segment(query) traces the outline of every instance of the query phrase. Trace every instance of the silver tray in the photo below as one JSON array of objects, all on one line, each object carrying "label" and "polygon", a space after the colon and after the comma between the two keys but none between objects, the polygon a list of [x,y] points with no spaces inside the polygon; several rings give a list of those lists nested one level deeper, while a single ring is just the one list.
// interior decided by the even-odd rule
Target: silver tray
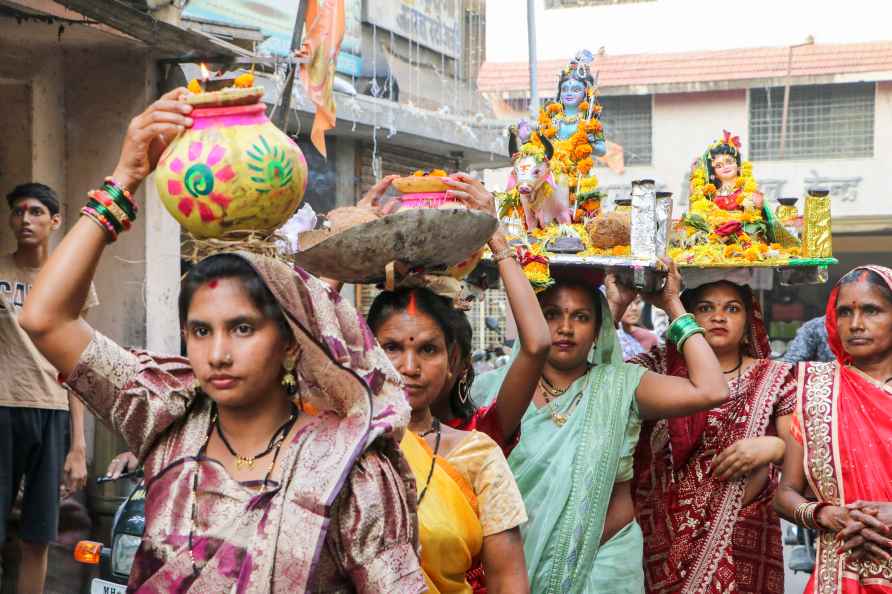
[{"label": "silver tray", "polygon": [[479,250],[493,234],[498,224],[497,218],[484,213],[462,209],[405,209],[377,220],[355,226],[325,239],[308,249],[294,254],[294,263],[315,275],[351,283],[376,283],[384,280],[386,267],[390,262],[399,261],[430,271],[442,269],[462,262]]}]

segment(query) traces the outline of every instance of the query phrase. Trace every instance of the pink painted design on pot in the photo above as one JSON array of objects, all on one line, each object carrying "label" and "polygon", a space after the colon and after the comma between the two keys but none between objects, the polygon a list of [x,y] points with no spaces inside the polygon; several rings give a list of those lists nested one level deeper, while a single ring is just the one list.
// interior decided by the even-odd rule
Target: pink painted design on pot
[{"label": "pink painted design on pot", "polygon": [[178,180],[170,179],[167,186],[168,192],[171,196],[176,196],[182,193],[183,189],[182,183]]},{"label": "pink painted design on pot", "polygon": [[232,199],[220,193],[212,193],[210,196],[211,201],[225,209],[228,207]]},{"label": "pink painted design on pot", "polygon": [[205,162],[207,165],[212,167],[218,163],[222,159],[225,154],[225,148],[219,145],[215,145],[210,152]]},{"label": "pink painted design on pot", "polygon": [[202,221],[206,223],[212,221],[216,218],[213,212],[209,206],[203,202],[198,202],[198,208],[200,217]]},{"label": "pink painted design on pot", "polygon": [[219,180],[224,183],[229,181],[235,177],[235,173],[230,165],[226,165],[226,166],[219,170],[215,173],[215,177]]},{"label": "pink painted design on pot", "polygon": [[193,119],[192,130],[200,130],[215,127],[227,127],[263,124],[268,121],[265,112],[265,105],[260,104],[241,106],[209,108],[195,108],[190,115]]},{"label": "pink painted design on pot", "polygon": [[186,217],[190,216],[193,209],[194,203],[191,198],[182,198],[178,203],[177,207],[180,212]]},{"label": "pink painted design on pot", "polygon": [[195,161],[200,157],[203,150],[203,143],[199,142],[192,142],[189,147],[188,153],[188,157],[190,161]]},{"label": "pink painted design on pot", "polygon": [[170,162],[170,170],[178,174],[182,174],[184,167],[183,162],[179,158],[175,158],[174,160]]}]

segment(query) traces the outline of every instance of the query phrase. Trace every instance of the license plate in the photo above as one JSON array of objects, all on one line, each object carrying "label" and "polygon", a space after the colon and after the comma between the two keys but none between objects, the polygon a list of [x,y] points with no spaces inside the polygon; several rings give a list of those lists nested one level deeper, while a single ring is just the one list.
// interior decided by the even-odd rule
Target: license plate
[{"label": "license plate", "polygon": [[97,578],[92,580],[91,585],[91,594],[126,594],[126,586],[102,580]]}]

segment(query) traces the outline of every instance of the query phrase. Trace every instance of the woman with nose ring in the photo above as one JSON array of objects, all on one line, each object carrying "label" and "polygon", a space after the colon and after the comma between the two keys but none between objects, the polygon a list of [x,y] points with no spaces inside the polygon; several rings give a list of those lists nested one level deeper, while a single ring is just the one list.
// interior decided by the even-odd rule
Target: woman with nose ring
[{"label": "woman with nose ring", "polygon": [[[758,303],[750,288],[723,280],[684,291],[681,300],[705,330],[706,340],[719,361],[731,395],[722,406],[683,417],[644,422],[635,457],[635,513],[643,530],[646,591],[650,594],[667,594],[681,592],[777,594],[783,593],[784,573],[779,519],[771,507],[785,450],[781,437],[787,436],[795,403],[795,380],[792,366],[769,359],[770,347]],[[631,360],[651,370],[678,377],[688,377],[688,365],[671,343]]]},{"label": "woman with nose ring", "polygon": [[[398,376],[351,305],[335,298],[319,280],[275,257],[240,251],[220,251],[199,261],[183,279],[178,303],[186,357],[125,349],[87,324],[80,315],[93,275],[109,243],[125,230],[85,210],[37,277],[19,321],[37,347],[96,416],[122,436],[145,469],[145,531],[130,572],[128,591],[142,594],[179,593],[413,593],[426,591],[417,553],[414,482],[397,447],[410,415]],[[163,96],[129,124],[117,168],[104,186],[121,201],[136,191],[158,162],[167,141],[192,124],[191,106],[179,100],[187,91],[180,88]],[[309,398],[319,414],[303,415],[296,403]],[[117,209],[135,220],[135,207],[128,197]]]},{"label": "woman with nose ring", "polygon": [[[674,321],[668,333],[692,371],[686,378],[663,375],[623,362],[614,321],[606,299],[590,279],[580,279],[553,268],[556,284],[539,295],[539,303],[551,331],[551,349],[531,405],[523,417],[520,442],[508,458],[530,516],[522,530],[525,556],[532,589],[536,593],[598,593],[641,594],[644,590],[641,529],[635,521],[631,487],[633,454],[642,419],[688,414],[723,404],[729,392],[717,360],[695,320],[685,310],[679,298],[680,276],[673,262],[664,290],[645,299],[668,312]],[[505,378],[504,371],[498,370],[480,377],[474,385],[475,400],[480,403],[492,398]],[[613,294],[619,289],[611,277],[607,279],[608,293]]]},{"label": "woman with nose ring", "polygon": [[878,266],[863,266],[844,275],[832,291],[827,304],[826,322],[830,346],[837,359],[826,363],[800,363],[798,370],[798,400],[783,470],[783,477],[774,506],[785,519],[818,531],[817,559],[813,575],[805,590],[806,594],[892,594],[892,433],[892,294],[892,269]]}]

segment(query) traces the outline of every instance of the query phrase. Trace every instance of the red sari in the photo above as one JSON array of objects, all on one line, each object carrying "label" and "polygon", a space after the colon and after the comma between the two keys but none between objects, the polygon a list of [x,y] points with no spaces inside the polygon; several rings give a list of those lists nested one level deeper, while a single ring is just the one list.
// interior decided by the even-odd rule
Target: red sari
[{"label": "red sari", "polygon": [[[838,360],[827,363],[800,363],[797,389],[798,405],[794,436],[803,444],[805,474],[809,485],[820,501],[836,505],[845,505],[859,500],[892,502],[892,458],[889,454],[892,441],[892,388],[882,385],[851,365],[851,361],[844,351],[837,331],[835,310],[839,289],[838,285],[828,299],[826,322],[830,345]],[[818,541],[815,571],[806,589],[806,594],[892,594],[892,560],[882,564],[865,561],[851,561],[848,555],[837,555],[838,544],[830,532],[821,532]],[[860,268],[877,272],[892,289],[892,269],[874,266]]]},{"label": "red sari", "polygon": [[[792,413],[795,407],[795,379],[792,366],[764,358],[770,353],[767,336],[756,305],[749,333],[749,354],[758,361],[729,384],[731,396],[721,407],[679,419],[652,421],[643,424],[635,459],[634,493],[636,517],[644,533],[645,584],[648,594],[704,593],[717,594],[783,594],[784,572],[779,518],[772,508],[772,500],[778,484],[779,470],[771,464],[766,485],[751,502],[743,506],[746,480],[718,481],[707,473],[713,457],[738,440],[773,434],[774,419]],[[679,376],[688,375],[683,360],[673,348],[653,351],[634,360],[656,372]]]}]

